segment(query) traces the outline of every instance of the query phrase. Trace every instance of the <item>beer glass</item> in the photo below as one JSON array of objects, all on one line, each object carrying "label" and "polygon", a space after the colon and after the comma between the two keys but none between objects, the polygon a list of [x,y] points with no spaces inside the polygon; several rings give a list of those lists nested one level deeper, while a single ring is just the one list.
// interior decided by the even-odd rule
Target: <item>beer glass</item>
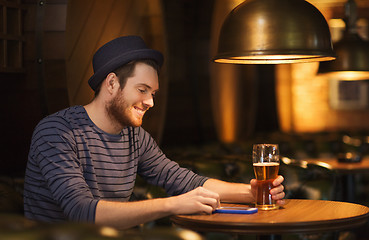
[{"label": "beer glass", "polygon": [[279,169],[279,150],[277,144],[253,144],[253,167],[255,175],[257,181],[256,200],[256,207],[262,210],[268,210],[277,209],[278,207],[275,202],[272,198],[270,191],[273,187],[273,181],[277,178]]}]

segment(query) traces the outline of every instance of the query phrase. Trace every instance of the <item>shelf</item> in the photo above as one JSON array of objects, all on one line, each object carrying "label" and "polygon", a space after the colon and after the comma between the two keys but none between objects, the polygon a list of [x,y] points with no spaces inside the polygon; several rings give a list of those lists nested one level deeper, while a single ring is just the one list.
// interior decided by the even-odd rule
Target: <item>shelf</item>
[{"label": "shelf", "polygon": [[23,9],[20,0],[7,0],[9,1],[0,0],[0,17],[1,21],[0,28],[0,72],[18,72],[23,71],[23,46],[24,38],[22,34],[22,13]]}]

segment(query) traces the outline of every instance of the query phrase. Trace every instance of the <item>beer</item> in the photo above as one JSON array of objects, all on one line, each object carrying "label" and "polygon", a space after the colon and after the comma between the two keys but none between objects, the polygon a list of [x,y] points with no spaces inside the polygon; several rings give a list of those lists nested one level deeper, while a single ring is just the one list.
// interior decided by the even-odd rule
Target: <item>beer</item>
[{"label": "beer", "polygon": [[270,191],[273,187],[273,181],[277,178],[278,174],[279,167],[279,163],[275,162],[266,162],[262,163],[254,163],[253,166],[257,182],[256,201],[256,207],[257,207],[263,210],[275,209],[276,207],[275,202],[272,198]]},{"label": "beer", "polygon": [[273,187],[273,181],[278,177],[279,165],[279,152],[277,144],[253,144],[253,165],[255,176],[257,181],[256,196],[256,207],[262,210],[269,210],[277,208],[276,203],[272,198],[270,191]]},{"label": "beer", "polygon": [[279,163],[277,162],[262,162],[264,163],[259,162],[257,163],[253,163],[253,165],[255,176],[257,180],[268,180],[277,178],[279,169]]}]

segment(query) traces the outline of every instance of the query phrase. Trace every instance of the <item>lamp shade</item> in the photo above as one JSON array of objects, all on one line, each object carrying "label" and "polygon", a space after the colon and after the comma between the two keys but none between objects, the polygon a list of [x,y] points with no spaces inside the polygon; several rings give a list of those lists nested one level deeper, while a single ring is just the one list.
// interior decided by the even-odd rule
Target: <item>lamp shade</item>
[{"label": "lamp shade", "polygon": [[320,74],[328,74],[332,77],[342,80],[369,80],[369,42],[362,39],[358,34],[354,33],[350,33],[346,32],[342,39],[335,44],[334,45],[335,50],[337,55],[337,59],[333,61],[329,62],[324,62],[320,63],[319,70]]},{"label": "lamp shade", "polygon": [[326,61],[335,59],[329,28],[324,16],[312,5],[304,0],[247,0],[239,5],[229,13],[224,22],[220,31],[218,46],[218,51],[213,61],[221,63],[248,64],[270,64],[291,63],[321,61]]},{"label": "lamp shade", "polygon": [[348,0],[345,6],[345,17],[346,28],[342,39],[333,45],[334,46],[337,56],[336,60],[329,62],[320,63],[318,73],[328,76],[333,79],[342,80],[369,80],[369,42],[361,38],[358,33],[356,25],[357,17],[357,6],[354,0]]}]

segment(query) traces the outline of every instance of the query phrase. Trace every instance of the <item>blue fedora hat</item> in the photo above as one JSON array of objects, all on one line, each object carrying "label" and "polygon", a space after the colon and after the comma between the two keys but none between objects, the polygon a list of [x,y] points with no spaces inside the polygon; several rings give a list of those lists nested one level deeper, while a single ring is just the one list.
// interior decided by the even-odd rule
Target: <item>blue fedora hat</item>
[{"label": "blue fedora hat", "polygon": [[142,38],[138,36],[123,36],[115,39],[105,44],[97,50],[93,57],[93,67],[94,73],[88,81],[91,88],[95,91],[99,85],[105,78],[109,73],[129,62],[134,60],[147,59],[151,59],[157,62],[157,64],[161,67],[163,63],[163,55],[159,51],[152,49],[148,48]]}]

